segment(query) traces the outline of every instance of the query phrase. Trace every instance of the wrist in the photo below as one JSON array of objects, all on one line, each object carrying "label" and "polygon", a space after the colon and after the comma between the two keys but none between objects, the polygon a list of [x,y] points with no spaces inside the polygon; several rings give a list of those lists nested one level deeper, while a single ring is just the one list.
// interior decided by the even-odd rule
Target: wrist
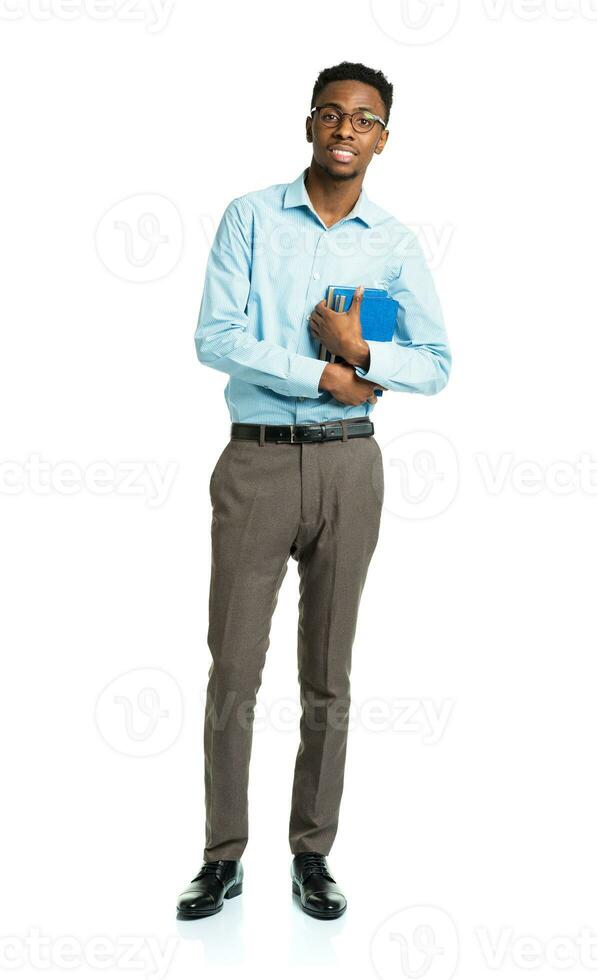
[{"label": "wrist", "polygon": [[328,362],[324,368],[320,377],[318,389],[321,391],[328,391],[330,382],[334,373],[334,365]]},{"label": "wrist", "polygon": [[370,362],[370,351],[368,343],[362,339],[354,345],[348,353],[348,355],[343,355],[348,362],[355,367],[360,367],[366,370],[369,370]]}]

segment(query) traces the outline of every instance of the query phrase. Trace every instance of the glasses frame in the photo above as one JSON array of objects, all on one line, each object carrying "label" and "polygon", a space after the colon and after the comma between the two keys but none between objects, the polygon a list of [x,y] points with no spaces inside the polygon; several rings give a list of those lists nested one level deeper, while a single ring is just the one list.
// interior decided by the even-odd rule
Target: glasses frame
[{"label": "glasses frame", "polygon": [[[315,106],[311,108],[310,113],[312,115],[314,111],[329,107],[337,111],[340,116],[340,123],[347,114],[351,119],[351,124],[354,131],[361,135],[372,130],[357,130],[354,123],[354,116],[358,113],[367,112],[374,122],[380,122],[380,123],[384,129],[387,123],[379,116],[372,113],[368,110],[356,109],[353,113],[345,112],[340,112],[339,108],[332,104],[325,104],[321,106]],[[332,126],[326,126],[326,128],[337,128]],[[321,123],[325,126],[327,124]]]}]

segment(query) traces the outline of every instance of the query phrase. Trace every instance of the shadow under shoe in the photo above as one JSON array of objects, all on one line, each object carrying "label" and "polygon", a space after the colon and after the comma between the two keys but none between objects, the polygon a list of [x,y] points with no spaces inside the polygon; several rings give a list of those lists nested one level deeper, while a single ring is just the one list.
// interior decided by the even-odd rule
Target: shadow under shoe
[{"label": "shadow under shoe", "polygon": [[223,908],[223,899],[229,899],[242,893],[243,871],[241,859],[238,860],[223,860],[204,862],[201,869],[185,890],[179,896],[177,906],[177,919],[194,919],[217,913]]},{"label": "shadow under shoe", "polygon": [[335,881],[327,865],[326,857],[316,852],[302,852],[294,856],[291,869],[292,889],[294,893],[299,895],[301,907],[306,913],[318,918],[327,919],[336,918],[345,912],[347,905],[346,898],[337,886]]}]

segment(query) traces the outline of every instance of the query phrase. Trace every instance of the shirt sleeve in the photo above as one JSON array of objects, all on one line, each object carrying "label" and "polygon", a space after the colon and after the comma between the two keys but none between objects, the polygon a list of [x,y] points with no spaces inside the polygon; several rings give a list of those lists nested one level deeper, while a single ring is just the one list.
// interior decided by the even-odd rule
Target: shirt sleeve
[{"label": "shirt sleeve", "polygon": [[280,394],[291,397],[319,398],[324,392],[317,387],[327,362],[293,352],[269,340],[258,340],[248,329],[247,303],[250,289],[251,265],[251,248],[250,215],[245,215],[241,199],[236,198],[229,203],[220,221],[207,262],[203,294],[194,338],[197,357],[201,363],[252,384],[267,387]]},{"label": "shirt sleeve", "polygon": [[428,395],[436,394],[446,385],[450,374],[452,358],[441,309],[431,274],[417,239],[413,234],[408,243],[408,254],[403,257],[400,267],[388,286],[388,292],[399,304],[393,341],[367,341],[370,352],[369,368],[355,367],[357,375],[393,391],[417,393]]}]

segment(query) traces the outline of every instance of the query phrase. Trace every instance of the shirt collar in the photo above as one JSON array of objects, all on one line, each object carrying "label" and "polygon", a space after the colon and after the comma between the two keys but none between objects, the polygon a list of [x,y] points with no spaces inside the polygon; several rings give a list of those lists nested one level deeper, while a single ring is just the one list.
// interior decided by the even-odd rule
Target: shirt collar
[{"label": "shirt collar", "polygon": [[[288,184],[284,196],[283,208],[289,208],[305,205],[315,213],[304,183],[304,178],[308,168],[304,168],[294,181]],[[376,223],[375,206],[369,199],[363,186],[357,201],[349,214],[344,218],[360,218],[369,228]]]}]

